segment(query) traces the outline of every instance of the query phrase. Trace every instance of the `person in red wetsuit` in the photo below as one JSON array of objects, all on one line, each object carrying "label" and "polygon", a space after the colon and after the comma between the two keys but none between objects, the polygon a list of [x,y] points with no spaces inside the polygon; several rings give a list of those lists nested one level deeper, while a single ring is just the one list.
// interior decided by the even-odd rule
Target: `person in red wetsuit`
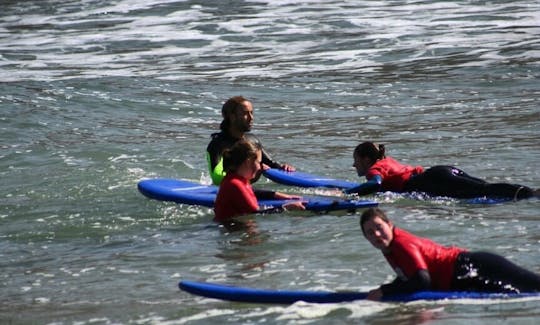
[{"label": "person in red wetsuit", "polygon": [[[243,223],[233,218],[243,215],[262,212],[277,212],[286,209],[292,209],[301,210],[305,209],[300,197],[279,192],[258,190],[256,195],[251,185],[250,181],[257,175],[261,168],[262,151],[260,145],[247,140],[239,140],[229,149],[224,152],[224,157],[223,164],[227,173],[219,188],[214,207],[215,216],[213,220],[220,223],[232,230],[243,227]],[[283,205],[281,209],[261,209],[258,203],[258,199],[291,199],[292,201]]]},{"label": "person in red wetsuit", "polygon": [[373,300],[380,300],[386,295],[408,293],[425,290],[438,291],[465,291],[505,293],[540,292],[540,276],[516,265],[501,256],[486,252],[470,252],[463,248],[443,246],[425,238],[418,237],[393,225],[384,212],[378,208],[370,208],[363,213],[360,219],[360,226],[365,237],[375,248],[379,249],[397,274],[397,278],[391,283],[385,284],[374,290],[370,291],[367,298]]},{"label": "person in red wetsuit", "polygon": [[421,192],[433,196],[443,196],[463,199],[484,197],[493,198],[509,198],[514,200],[528,198],[539,195],[538,191],[518,184],[498,183],[489,183],[483,180],[470,176],[463,171],[453,166],[434,166],[426,170],[420,166],[413,166],[402,164],[385,154],[385,146],[381,144],[377,145],[372,142],[363,142],[356,147],[353,154],[354,161],[353,165],[360,177],[365,176],[368,181],[348,190],[344,193],[356,193],[360,195],[364,195],[380,191],[407,192]]}]

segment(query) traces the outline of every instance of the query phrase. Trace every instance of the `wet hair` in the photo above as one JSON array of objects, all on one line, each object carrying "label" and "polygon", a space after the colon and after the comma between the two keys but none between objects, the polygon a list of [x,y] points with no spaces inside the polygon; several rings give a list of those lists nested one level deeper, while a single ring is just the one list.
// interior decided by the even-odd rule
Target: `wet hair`
[{"label": "wet hair", "polygon": [[220,125],[220,129],[225,132],[229,128],[230,124],[230,116],[235,113],[239,110],[243,109],[243,103],[249,100],[242,96],[235,96],[230,98],[223,104],[222,109],[222,114],[223,120]]},{"label": "wet hair", "polygon": [[382,144],[377,145],[372,142],[363,142],[356,147],[354,151],[354,156],[361,158],[367,157],[374,162],[381,159],[385,158],[385,146]]},{"label": "wet hair", "polygon": [[364,225],[367,221],[371,220],[377,217],[381,218],[384,222],[389,223],[390,223],[390,221],[385,212],[379,208],[369,208],[369,209],[363,212],[360,219],[360,226],[362,231],[365,237]]},{"label": "wet hair", "polygon": [[237,170],[247,159],[252,159],[257,157],[257,152],[263,149],[259,143],[254,143],[244,139],[241,139],[235,143],[232,147],[224,151],[223,156],[223,167],[226,172],[233,172]]}]

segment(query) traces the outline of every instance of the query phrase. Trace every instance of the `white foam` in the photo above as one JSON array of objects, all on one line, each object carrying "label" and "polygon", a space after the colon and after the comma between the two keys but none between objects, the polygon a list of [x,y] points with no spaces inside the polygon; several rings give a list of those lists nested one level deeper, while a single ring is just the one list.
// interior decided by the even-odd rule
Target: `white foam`
[{"label": "white foam", "polygon": [[[483,66],[510,59],[530,60],[540,56],[539,50],[526,50],[528,45],[535,46],[539,32],[540,13],[530,8],[531,4],[476,5],[468,3],[411,3],[394,6],[382,1],[340,7],[333,1],[257,1],[252,4],[252,14],[244,16],[233,13],[235,19],[215,14],[203,5],[182,8],[164,15],[153,14],[141,15],[140,11],[178,2],[174,0],[124,1],[80,12],[60,12],[55,15],[30,14],[23,16],[8,15],[0,25],[0,34],[7,40],[0,45],[2,54],[0,78],[6,81],[28,79],[49,80],[79,77],[114,76],[151,76],[171,80],[198,78],[202,76],[234,80],[249,77],[279,78],[284,76],[318,72],[322,73],[353,69],[370,73],[389,61],[400,64],[411,63],[424,59],[443,59],[457,54],[471,58],[458,64],[462,66]],[[32,29],[24,33],[11,33],[11,27],[16,26],[48,26],[41,29]],[[102,24],[111,23],[106,27],[81,29],[79,25],[91,25],[98,20]],[[521,44],[525,51],[501,52],[510,45],[513,49]],[[28,53],[20,57],[8,53]],[[393,58],[392,53],[407,53]],[[478,15],[490,18],[485,20],[477,19]],[[336,27],[336,22],[342,22],[344,27]],[[349,46],[339,46],[346,41]]]}]

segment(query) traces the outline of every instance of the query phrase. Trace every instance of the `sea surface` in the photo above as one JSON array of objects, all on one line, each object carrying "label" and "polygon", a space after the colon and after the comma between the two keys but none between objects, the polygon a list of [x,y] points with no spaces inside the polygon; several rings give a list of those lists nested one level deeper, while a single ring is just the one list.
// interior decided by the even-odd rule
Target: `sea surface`
[{"label": "sea surface", "polygon": [[[277,160],[294,165],[298,170],[360,182],[352,166],[352,151],[359,142],[369,140],[385,144],[389,155],[405,163],[426,166],[449,163],[487,181],[520,183],[537,189],[540,185],[540,1],[535,0],[499,1],[401,1],[263,0],[241,1],[117,0],[1,0],[0,21],[0,324],[464,324],[537,324],[540,314],[540,299],[480,301],[467,300],[395,304],[361,301],[351,303],[274,305],[234,303],[194,296],[177,289],[182,279],[270,289],[335,290],[369,290],[395,278],[382,255],[363,238],[358,227],[359,210],[356,214],[295,212],[255,217],[259,234],[227,233],[212,222],[213,210],[147,199],[137,191],[137,182],[145,178],[170,177],[209,184],[205,152],[211,134],[219,129],[223,101],[238,94],[253,100],[255,112],[254,132]],[[444,244],[494,252],[540,274],[540,199],[491,205],[467,204],[447,199],[424,200],[387,193],[367,197],[377,201],[399,227]],[[293,193],[336,195],[334,190],[291,188],[262,179],[254,186]]]}]

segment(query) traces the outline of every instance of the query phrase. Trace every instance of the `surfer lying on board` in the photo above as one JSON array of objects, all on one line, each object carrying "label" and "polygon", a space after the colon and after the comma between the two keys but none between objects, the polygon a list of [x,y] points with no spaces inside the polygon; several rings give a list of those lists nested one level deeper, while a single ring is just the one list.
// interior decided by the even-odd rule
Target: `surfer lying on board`
[{"label": "surfer lying on board", "polygon": [[368,181],[345,191],[349,194],[354,193],[364,195],[379,191],[408,192],[422,192],[434,196],[443,196],[463,199],[480,197],[522,199],[538,196],[538,192],[528,187],[517,184],[499,183],[489,183],[483,180],[470,176],[458,168],[450,166],[434,166],[426,170],[420,166],[412,166],[402,164],[392,158],[385,155],[385,146],[381,144],[377,145],[371,142],[363,142],[356,147],[353,154],[354,161],[353,165],[360,177],[365,176]]},{"label": "surfer lying on board", "polygon": [[[260,140],[254,135],[250,133],[253,122],[253,107],[251,102],[242,96],[236,96],[227,100],[222,107],[222,112],[223,120],[220,125],[221,132],[212,134],[212,139],[207,148],[207,158],[210,175],[215,186],[219,185],[223,179],[226,173],[223,165],[223,152],[227,149],[231,148],[236,142],[243,138],[254,143],[258,143],[261,148],[262,154],[262,163],[267,167],[285,170],[286,171],[295,171],[294,167],[274,161],[266,151],[262,147]],[[259,173],[252,182],[256,181],[260,175]]]},{"label": "surfer lying on board", "polygon": [[363,213],[360,220],[360,226],[365,237],[373,246],[381,251],[398,276],[394,281],[369,292],[367,299],[379,300],[385,295],[391,294],[410,293],[418,291],[457,291],[509,293],[540,292],[540,275],[519,267],[501,256],[485,252],[469,252],[463,248],[442,246],[428,239],[415,236],[393,225],[384,212],[378,208],[370,208]]},{"label": "surfer lying on board", "polygon": [[[246,214],[272,212],[279,212],[285,210],[304,210],[305,208],[300,196],[286,194],[279,192],[258,190],[256,195],[252,188],[250,181],[258,174],[261,169],[262,150],[260,144],[251,142],[246,140],[239,140],[229,149],[224,151],[224,157],[223,161],[224,169],[227,172],[219,187],[214,207],[215,216],[214,221],[219,222],[231,230],[237,229],[241,222],[233,218]],[[283,205],[281,209],[274,208],[265,210],[259,207],[257,199],[296,199]]]}]

